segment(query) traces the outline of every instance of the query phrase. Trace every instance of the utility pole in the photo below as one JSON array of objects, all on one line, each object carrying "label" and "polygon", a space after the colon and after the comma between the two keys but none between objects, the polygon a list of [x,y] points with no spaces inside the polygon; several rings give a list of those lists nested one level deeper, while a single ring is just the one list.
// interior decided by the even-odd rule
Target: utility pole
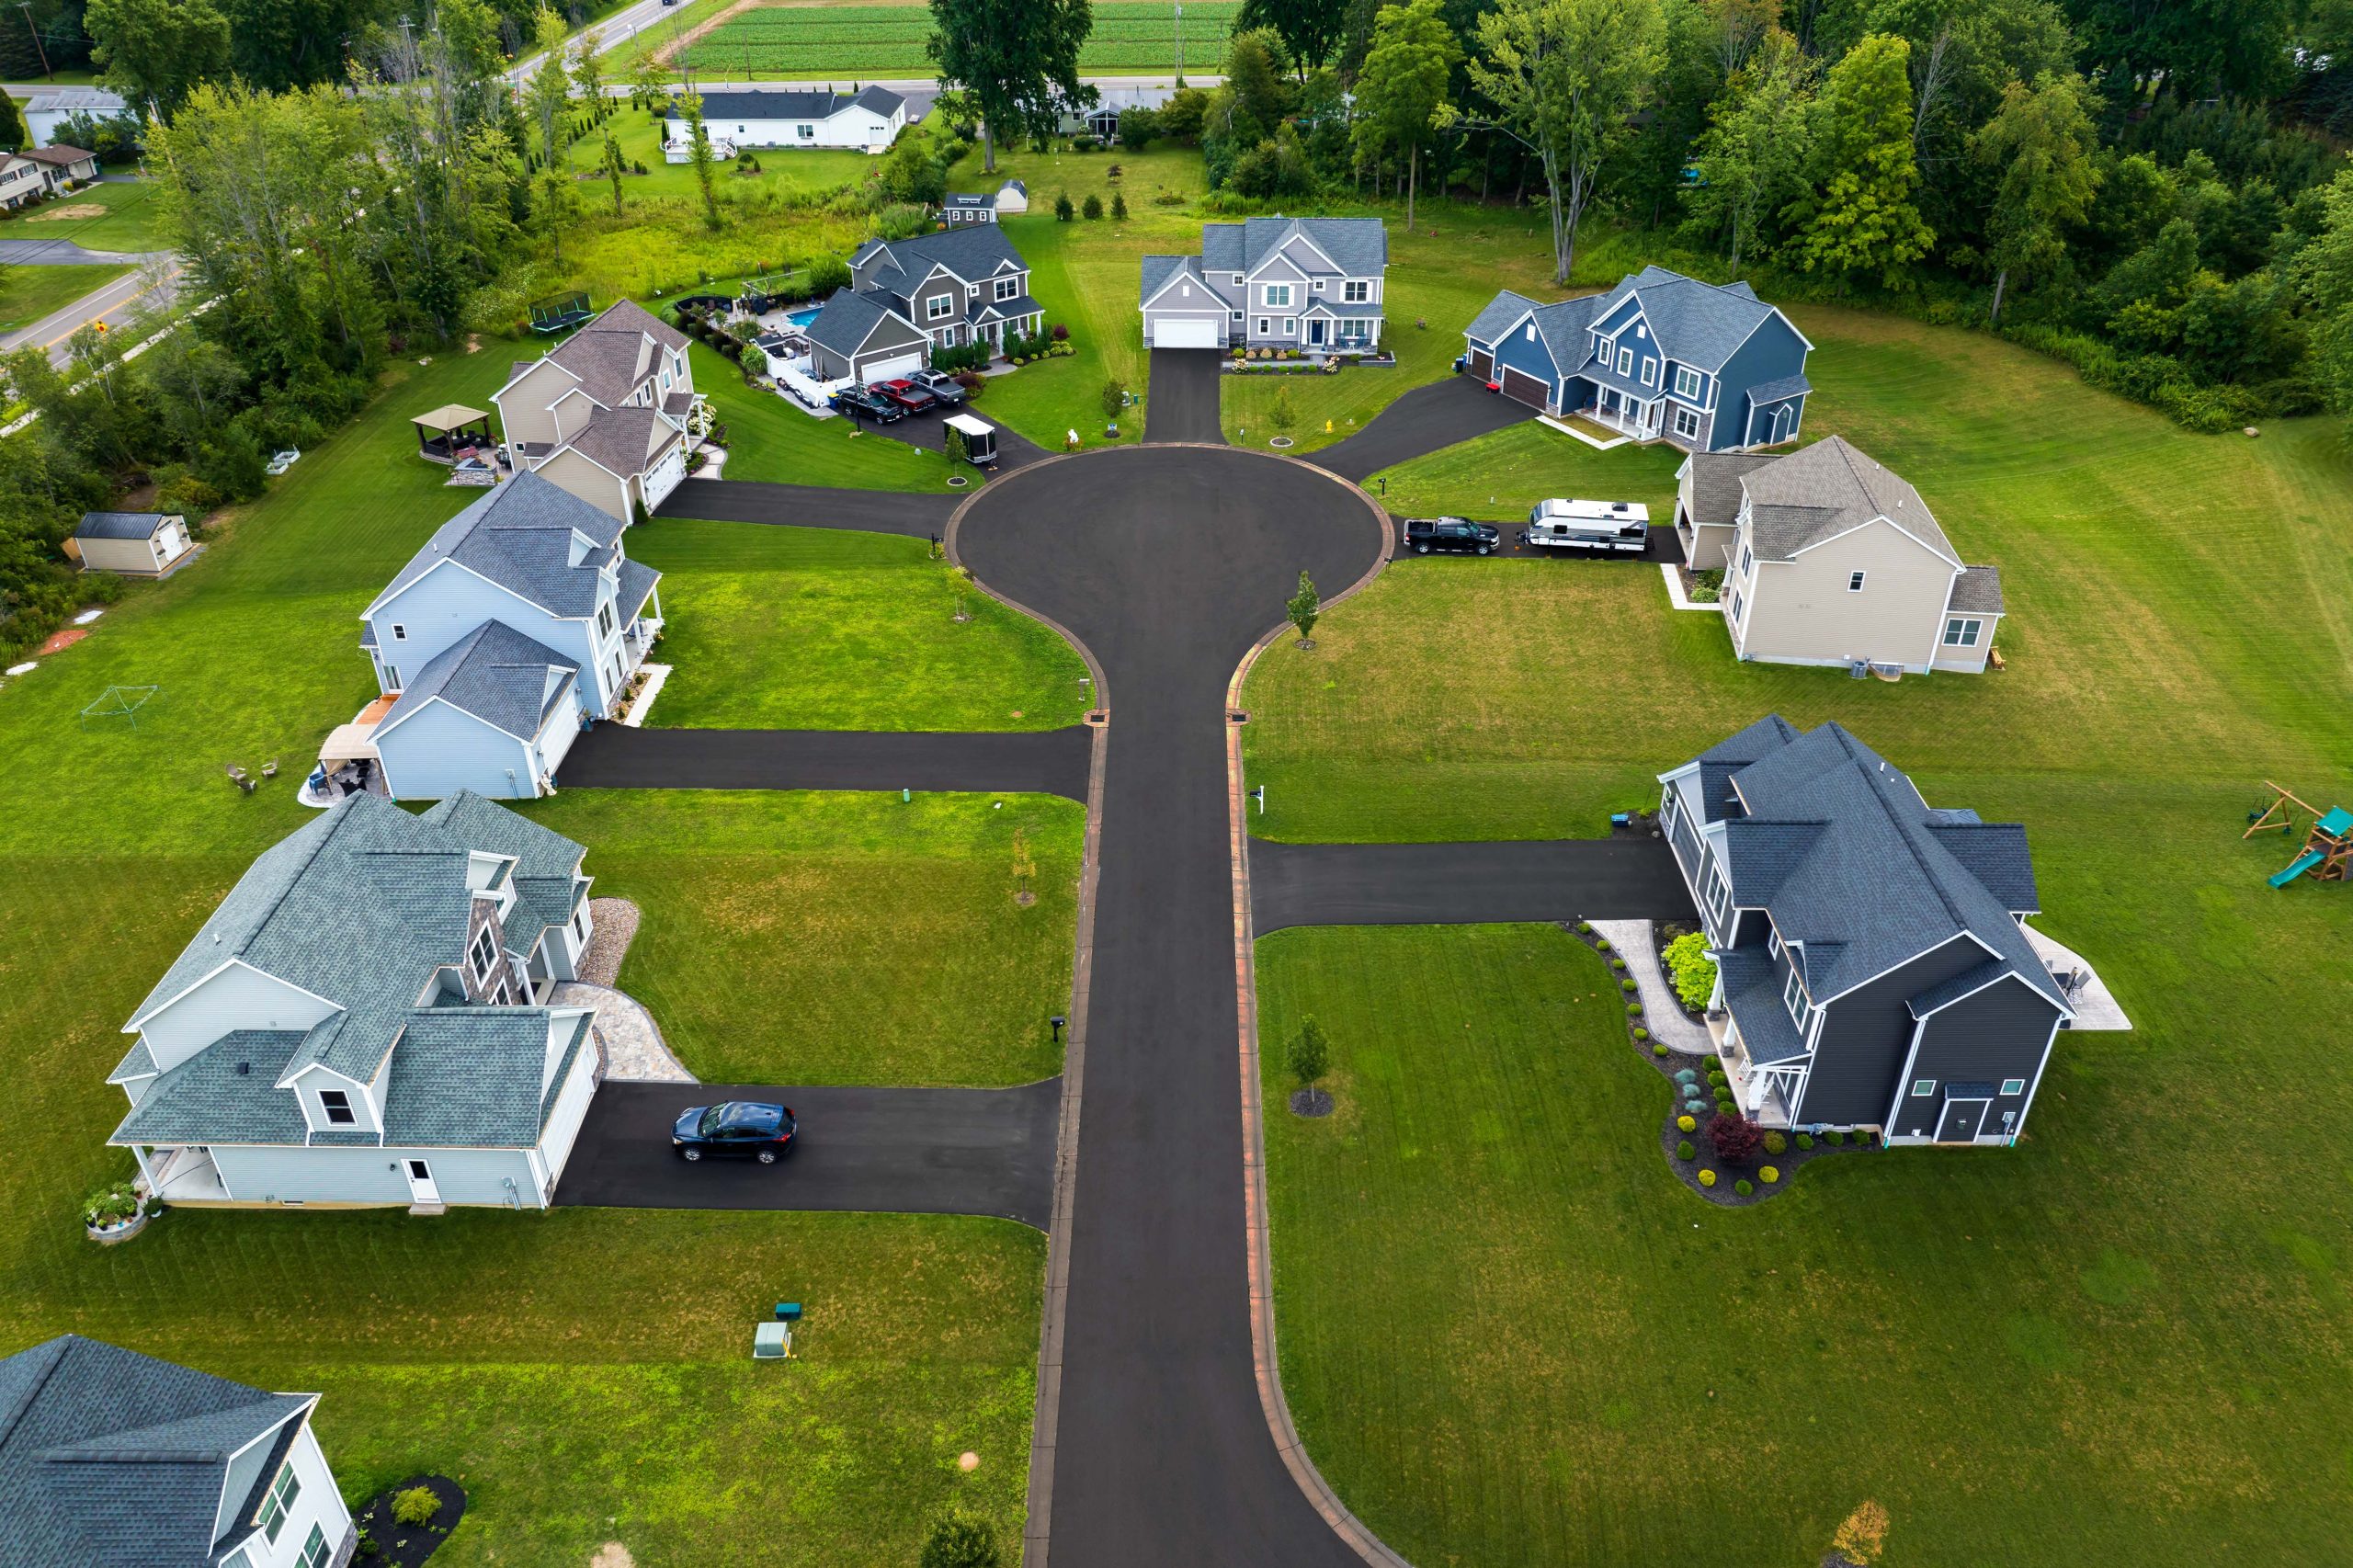
[{"label": "utility pole", "polygon": [[47,60],[44,43],[33,20],[29,0],[19,0],[19,6],[26,17],[28,28],[32,35],[46,79],[54,82],[53,70]]}]

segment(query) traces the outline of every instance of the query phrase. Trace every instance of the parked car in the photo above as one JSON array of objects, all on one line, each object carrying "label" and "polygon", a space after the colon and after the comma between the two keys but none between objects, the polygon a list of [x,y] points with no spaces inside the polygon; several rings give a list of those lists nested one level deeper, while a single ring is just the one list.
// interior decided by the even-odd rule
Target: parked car
[{"label": "parked car", "polygon": [[1542,551],[1622,553],[1641,553],[1647,548],[1647,506],[1638,503],[1553,499],[1542,500],[1530,510],[1529,524],[1520,533],[1520,543]]},{"label": "parked car", "polygon": [[1500,531],[1494,526],[1454,517],[1442,517],[1432,518],[1408,518],[1404,525],[1404,543],[1418,554],[1438,551],[1466,551],[1484,556],[1500,543]]},{"label": "parked car", "polygon": [[966,396],[964,390],[952,376],[938,370],[925,369],[914,372],[908,379],[929,392],[944,404],[954,405],[963,403]]},{"label": "parked car", "polygon": [[847,387],[835,392],[833,398],[835,406],[841,412],[854,418],[867,419],[880,424],[892,423],[906,416],[906,410],[898,404],[886,400],[863,388]]},{"label": "parked car", "polygon": [[938,406],[939,400],[912,380],[900,379],[892,381],[870,384],[867,389],[869,392],[898,406],[911,414],[926,412]]},{"label": "parked car", "polygon": [[682,1159],[690,1163],[710,1158],[753,1158],[763,1164],[772,1164],[790,1147],[797,1131],[797,1121],[790,1108],[770,1103],[730,1101],[706,1107],[688,1108],[676,1119],[672,1142]]}]

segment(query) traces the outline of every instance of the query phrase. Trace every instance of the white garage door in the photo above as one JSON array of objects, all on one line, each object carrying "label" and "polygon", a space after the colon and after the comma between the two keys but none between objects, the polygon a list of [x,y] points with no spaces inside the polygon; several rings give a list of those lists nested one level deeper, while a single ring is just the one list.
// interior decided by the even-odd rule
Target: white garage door
[{"label": "white garage door", "polygon": [[642,480],[642,487],[648,512],[657,508],[676,489],[684,477],[685,447],[682,442],[674,446]]},{"label": "white garage door", "polygon": [[1154,320],[1152,345],[1154,348],[1218,348],[1222,347],[1222,335],[1218,322],[1209,319],[1164,316]]},{"label": "white garage door", "polygon": [[887,358],[867,361],[863,374],[864,380],[870,383],[903,378],[925,367],[926,356],[918,351]]}]

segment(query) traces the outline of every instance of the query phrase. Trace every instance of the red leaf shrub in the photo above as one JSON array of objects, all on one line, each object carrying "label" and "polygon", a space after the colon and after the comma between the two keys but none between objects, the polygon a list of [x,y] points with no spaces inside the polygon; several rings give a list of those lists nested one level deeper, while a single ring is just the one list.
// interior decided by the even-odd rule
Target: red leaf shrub
[{"label": "red leaf shrub", "polygon": [[1718,1116],[1710,1122],[1708,1133],[1711,1144],[1720,1158],[1730,1164],[1746,1164],[1756,1156],[1763,1144],[1763,1130],[1755,1123],[1737,1114]]}]

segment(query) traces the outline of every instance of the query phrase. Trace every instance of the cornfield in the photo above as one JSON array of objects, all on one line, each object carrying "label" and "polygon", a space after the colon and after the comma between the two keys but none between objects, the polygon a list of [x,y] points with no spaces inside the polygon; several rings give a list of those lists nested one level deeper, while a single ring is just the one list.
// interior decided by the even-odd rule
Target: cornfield
[{"label": "cornfield", "polygon": [[[934,28],[928,7],[913,6],[857,6],[834,7],[754,8],[728,19],[688,48],[684,62],[698,71],[781,75],[798,78],[928,76],[934,68],[924,47]],[[1093,6],[1094,27],[1079,60],[1086,73],[1168,72],[1176,67],[1176,10],[1172,4],[1111,0]],[[1189,72],[1213,74],[1222,71],[1224,44],[1239,6],[1232,0],[1198,0],[1185,10],[1185,65]]]}]

